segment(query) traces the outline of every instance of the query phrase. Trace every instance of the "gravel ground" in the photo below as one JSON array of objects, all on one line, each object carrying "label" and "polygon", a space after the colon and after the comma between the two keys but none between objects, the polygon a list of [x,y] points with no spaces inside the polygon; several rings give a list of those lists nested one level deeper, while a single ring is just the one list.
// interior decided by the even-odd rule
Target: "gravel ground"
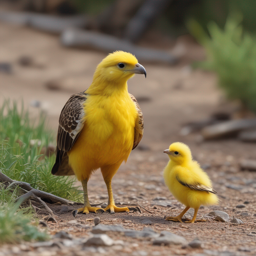
[{"label": "gravel ground", "polygon": [[[256,173],[239,170],[239,164],[242,159],[255,158],[255,145],[242,143],[231,139],[222,141],[200,142],[196,133],[182,138],[180,131],[182,124],[206,118],[217,109],[221,93],[215,88],[216,80],[214,75],[200,71],[194,71],[189,68],[189,58],[177,66],[170,67],[143,63],[147,70],[148,78],[136,77],[129,82],[129,91],[139,99],[145,120],[145,134],[140,147],[133,151],[127,163],[123,165],[113,179],[113,188],[116,202],[125,205],[139,205],[142,212],[109,214],[109,213],[84,215],[79,213],[74,219],[72,212],[77,206],[49,205],[56,215],[57,223],[47,221],[47,229],[52,236],[61,231],[69,233],[44,244],[25,243],[20,245],[5,245],[0,247],[0,256],[5,255],[83,255],[89,252],[92,255],[109,254],[128,255],[226,255],[256,255],[256,215],[255,211],[256,201]],[[2,40],[1,60],[11,64],[12,74],[0,73],[0,88],[1,92],[0,103],[5,98],[18,99],[22,97],[32,116],[38,115],[39,108],[33,108],[33,102],[39,102],[42,109],[48,113],[48,126],[56,132],[58,116],[63,105],[72,93],[81,91],[90,85],[93,72],[98,62],[105,56],[103,53],[65,49],[60,46],[56,37],[28,29],[1,24],[0,36]],[[168,160],[167,156],[161,152],[175,141],[183,141],[189,145],[195,158],[210,176],[220,199],[219,206],[201,207],[197,218],[205,217],[208,221],[194,224],[169,222],[164,220],[164,215],[176,215],[185,207],[174,199],[163,183],[162,171]],[[89,196],[91,204],[107,204],[107,191],[100,172],[96,171],[89,182]],[[105,236],[93,234],[95,217],[100,218],[100,224],[107,225],[106,230],[111,225],[122,225],[118,231],[107,231]],[[186,52],[193,60],[203,55],[203,51],[195,44],[186,44]],[[206,216],[213,211],[222,211],[229,215],[228,222],[222,222]],[[38,64],[33,67],[21,67],[17,60],[23,56],[29,56]],[[46,216],[43,211],[38,213],[41,220]],[[58,89],[52,90],[49,85],[56,84]],[[243,222],[239,224],[234,221],[233,217]],[[180,237],[171,235],[162,231],[167,231]],[[90,236],[95,238],[87,240]]]}]

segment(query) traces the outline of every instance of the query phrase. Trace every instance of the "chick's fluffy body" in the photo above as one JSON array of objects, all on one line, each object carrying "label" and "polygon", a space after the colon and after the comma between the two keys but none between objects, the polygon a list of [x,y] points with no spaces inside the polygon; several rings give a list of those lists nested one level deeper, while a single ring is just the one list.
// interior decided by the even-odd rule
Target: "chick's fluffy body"
[{"label": "chick's fluffy body", "polygon": [[213,205],[218,203],[218,198],[215,194],[204,191],[200,191],[194,190],[181,184],[179,180],[186,184],[201,185],[211,188],[212,186],[211,181],[207,174],[202,170],[197,162],[192,160],[191,154],[189,148],[185,144],[179,143],[175,143],[170,146],[169,150],[175,151],[175,150],[179,151],[181,155],[177,160],[175,156],[170,156],[170,160],[164,170],[164,177],[165,183],[175,198],[185,205],[192,208],[198,208],[202,205]]}]

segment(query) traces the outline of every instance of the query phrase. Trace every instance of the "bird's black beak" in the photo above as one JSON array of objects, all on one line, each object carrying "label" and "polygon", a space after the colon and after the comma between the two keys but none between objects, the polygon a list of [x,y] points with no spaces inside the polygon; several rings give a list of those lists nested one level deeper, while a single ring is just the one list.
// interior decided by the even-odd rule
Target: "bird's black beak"
[{"label": "bird's black beak", "polygon": [[147,72],[146,74],[146,69],[141,64],[137,63],[135,66],[135,67],[132,71],[136,74],[144,74],[146,78]]},{"label": "bird's black beak", "polygon": [[167,154],[170,155],[171,153],[172,152],[168,149],[166,149],[162,152]]}]

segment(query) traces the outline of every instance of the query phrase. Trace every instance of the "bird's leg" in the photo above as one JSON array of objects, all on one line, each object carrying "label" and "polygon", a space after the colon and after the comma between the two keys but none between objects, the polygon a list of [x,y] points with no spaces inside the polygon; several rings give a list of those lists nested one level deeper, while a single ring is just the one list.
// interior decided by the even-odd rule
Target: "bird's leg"
[{"label": "bird's leg", "polygon": [[188,211],[190,207],[186,207],[179,215],[175,217],[169,216],[165,217],[165,220],[178,222],[182,222],[182,218],[184,214]]},{"label": "bird's leg", "polygon": [[111,181],[112,180],[107,181],[105,180],[108,192],[109,197],[108,206],[104,209],[105,211],[109,210],[112,214],[116,212],[129,212],[129,208],[127,207],[117,207],[115,204],[112,190]]},{"label": "bird's leg", "polygon": [[89,204],[88,192],[87,187],[88,179],[86,179],[82,181],[82,183],[84,194],[84,207],[78,209],[77,212],[78,213],[82,213],[89,214],[87,213],[92,212],[96,213],[98,210],[105,211],[101,208],[97,207],[91,207],[90,202]]},{"label": "bird's leg", "polygon": [[207,222],[205,221],[207,220],[203,219],[196,220],[197,213],[199,208],[195,208],[194,213],[194,215],[193,218],[190,220],[184,222],[188,223],[201,222]]}]

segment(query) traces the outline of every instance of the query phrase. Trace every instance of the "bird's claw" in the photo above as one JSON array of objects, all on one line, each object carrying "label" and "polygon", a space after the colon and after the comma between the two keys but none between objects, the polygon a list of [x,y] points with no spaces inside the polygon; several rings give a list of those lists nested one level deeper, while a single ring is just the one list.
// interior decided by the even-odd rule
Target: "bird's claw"
[{"label": "bird's claw", "polygon": [[75,218],[78,213],[88,214],[90,212],[97,213],[101,213],[105,212],[104,209],[97,207],[85,206],[87,207],[83,207],[73,211],[72,213]]},{"label": "bird's claw", "polygon": [[116,212],[129,212],[129,208],[127,207],[117,207],[116,205],[112,204],[108,205],[104,210],[105,211],[107,211],[111,213],[112,214],[114,214]]}]

